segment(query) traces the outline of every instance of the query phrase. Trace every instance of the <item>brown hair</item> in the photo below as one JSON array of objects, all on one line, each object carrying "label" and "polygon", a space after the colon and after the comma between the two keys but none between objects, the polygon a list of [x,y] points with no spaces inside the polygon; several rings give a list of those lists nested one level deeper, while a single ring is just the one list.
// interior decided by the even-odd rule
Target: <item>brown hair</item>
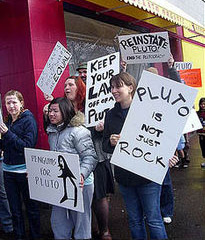
[{"label": "brown hair", "polygon": [[4,100],[5,100],[7,96],[12,96],[12,95],[16,96],[19,101],[21,102],[22,106],[21,112],[24,108],[24,100],[23,96],[19,91],[15,90],[11,90],[7,92],[4,96]]},{"label": "brown hair", "polygon": [[133,90],[131,94],[133,98],[136,89],[137,87],[136,81],[134,77],[128,73],[126,72],[122,72],[118,74],[113,76],[110,80],[110,85],[114,84],[118,87],[119,87],[123,85],[123,83],[127,86],[132,86],[133,88]]}]

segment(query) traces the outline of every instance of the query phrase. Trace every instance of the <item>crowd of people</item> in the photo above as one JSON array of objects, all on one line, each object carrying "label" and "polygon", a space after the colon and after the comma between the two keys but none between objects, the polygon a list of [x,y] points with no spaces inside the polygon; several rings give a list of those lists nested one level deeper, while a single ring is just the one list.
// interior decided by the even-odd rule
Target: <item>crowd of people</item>
[{"label": "crowd of people", "polygon": [[[65,80],[64,89],[64,96],[56,97],[45,95],[45,99],[50,102],[43,108],[44,129],[48,135],[50,150],[78,154],[80,166],[81,179],[79,184],[82,189],[84,202],[84,213],[52,205],[51,220],[51,226],[55,239],[88,239],[113,240],[108,226],[109,212],[109,196],[114,193],[114,179],[116,180],[125,203],[132,239],[147,239],[147,232],[146,223],[149,230],[150,239],[168,239],[164,223],[171,223],[173,214],[174,198],[169,169],[161,186],[157,183],[114,165],[114,176],[109,159],[120,137],[120,132],[125,121],[137,86],[135,80],[126,70],[126,63],[122,65],[123,71],[110,79],[111,92],[115,100],[115,105],[106,115],[104,122],[100,122],[97,126],[87,129],[84,125],[84,118],[86,89],[87,67],[86,63],[80,63],[77,69],[79,76],[70,76]],[[0,126],[0,132],[2,136],[0,140],[0,148],[3,153],[0,163],[0,218],[4,231],[14,239],[26,239],[24,219],[22,208],[22,199],[25,205],[29,224],[29,239],[40,239],[40,213],[38,203],[29,197],[29,193],[24,151],[24,147],[35,148],[37,140],[37,126],[35,118],[29,110],[24,108],[24,100],[22,94],[15,90],[10,90],[5,94],[4,98],[8,116]],[[182,136],[175,154],[169,161],[169,167],[178,166],[185,168],[189,161],[188,154],[185,148],[188,141],[186,136]],[[168,61],[169,77],[175,81],[180,82],[180,78],[177,72],[173,67],[173,57]],[[203,97],[199,103],[198,115],[204,127],[205,124],[205,100]],[[205,156],[204,147],[204,128],[198,131],[203,158]],[[96,219],[97,225],[92,226],[92,212]],[[147,70],[158,74],[156,67]]]}]

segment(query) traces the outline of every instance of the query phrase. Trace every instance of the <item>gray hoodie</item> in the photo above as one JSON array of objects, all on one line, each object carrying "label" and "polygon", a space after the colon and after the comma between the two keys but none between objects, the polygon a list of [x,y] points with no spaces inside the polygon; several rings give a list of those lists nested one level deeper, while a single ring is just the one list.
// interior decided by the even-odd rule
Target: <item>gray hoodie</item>
[{"label": "gray hoodie", "polygon": [[70,123],[66,128],[62,130],[62,125],[58,126],[50,124],[46,130],[48,134],[48,139],[50,147],[50,150],[54,151],[65,152],[79,155],[80,163],[80,169],[81,173],[84,177],[85,181],[85,185],[93,182],[93,176],[92,172],[93,172],[97,164],[97,158],[96,154],[91,137],[90,131],[85,127],[83,126],[84,122],[84,114],[78,111],[72,119]]}]

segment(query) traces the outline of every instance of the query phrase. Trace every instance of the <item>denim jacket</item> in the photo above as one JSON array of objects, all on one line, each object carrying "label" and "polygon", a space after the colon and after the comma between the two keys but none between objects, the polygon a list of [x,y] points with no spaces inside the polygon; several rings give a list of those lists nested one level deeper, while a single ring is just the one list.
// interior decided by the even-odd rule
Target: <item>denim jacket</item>
[{"label": "denim jacket", "polygon": [[55,151],[71,153],[79,155],[80,163],[80,170],[82,174],[86,180],[85,184],[92,180],[93,182],[93,177],[91,173],[93,172],[96,166],[97,162],[97,158],[92,141],[90,132],[87,128],[83,126],[84,120],[84,116],[82,112],[78,112],[72,119],[69,125],[65,129],[61,130],[61,126],[57,126],[51,124],[47,127],[48,139],[50,147],[50,150]]}]

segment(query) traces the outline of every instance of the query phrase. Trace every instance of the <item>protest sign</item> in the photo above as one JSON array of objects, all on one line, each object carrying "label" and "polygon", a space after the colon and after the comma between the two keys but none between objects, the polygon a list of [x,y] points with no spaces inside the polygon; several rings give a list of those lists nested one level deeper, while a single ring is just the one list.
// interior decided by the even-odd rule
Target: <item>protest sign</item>
[{"label": "protest sign", "polygon": [[160,32],[156,33],[157,32],[153,33],[126,35],[118,36],[121,55],[122,55],[122,59],[129,64],[144,63],[166,62],[167,62],[170,57],[170,48],[168,34],[167,32]]},{"label": "protest sign", "polygon": [[191,111],[188,118],[183,131],[183,134],[195,131],[199,129],[203,128],[203,127],[197,114],[195,110],[196,109],[191,109]]},{"label": "protest sign", "polygon": [[49,151],[37,149],[25,148],[25,156],[28,175],[29,188],[30,196],[33,199],[44,202],[54,205],[70,209],[81,212],[84,212],[83,203],[82,190],[79,186],[80,180],[80,174],[79,159],[78,155],[74,154],[70,154],[61,152]]},{"label": "protest sign", "polygon": [[114,164],[134,173],[151,180],[157,183],[162,184],[164,178],[167,170],[169,160],[174,154],[176,148],[194,101],[198,90],[158,75],[151,73],[147,71],[143,71],[140,81],[131,105],[125,122],[122,130],[120,134],[121,136],[115,148],[111,161]]},{"label": "protest sign", "polygon": [[181,70],[179,71],[180,75],[180,77],[186,84],[186,85],[194,87],[202,87],[201,73],[201,69],[189,69],[187,70]]},{"label": "protest sign", "polygon": [[72,55],[71,54],[60,42],[57,42],[45,66],[38,80],[37,85],[42,91],[43,92],[49,95],[51,95],[54,89],[65,69]]},{"label": "protest sign", "polygon": [[180,70],[192,69],[192,63],[190,62],[174,62],[174,66],[178,72]]},{"label": "protest sign", "polygon": [[119,52],[117,52],[88,62],[87,69],[86,95],[86,104],[85,109],[86,125],[87,127],[96,126],[99,122],[104,120],[105,115],[108,110],[113,107],[115,102],[114,98],[111,93],[110,82],[109,82],[112,76],[118,74],[120,71]]}]

